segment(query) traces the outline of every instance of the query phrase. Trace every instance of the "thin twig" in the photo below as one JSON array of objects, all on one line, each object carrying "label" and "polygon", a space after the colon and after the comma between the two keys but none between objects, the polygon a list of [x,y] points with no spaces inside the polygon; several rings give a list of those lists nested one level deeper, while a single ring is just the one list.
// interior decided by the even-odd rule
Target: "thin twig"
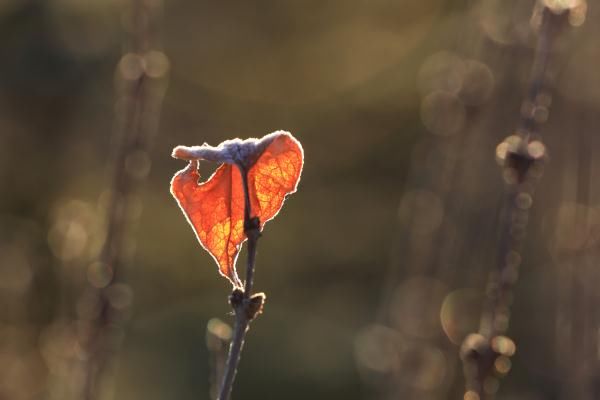
[{"label": "thin twig", "polygon": [[89,355],[84,368],[84,383],[82,388],[81,399],[90,400],[100,397],[99,390],[100,384],[107,372],[111,359],[109,351],[116,352],[117,348],[110,340],[110,327],[118,319],[120,312],[111,303],[109,295],[112,285],[120,281],[124,264],[123,250],[128,230],[131,226],[131,220],[127,218],[131,208],[131,198],[139,191],[148,173],[137,171],[136,155],[149,161],[148,154],[153,138],[156,133],[162,99],[167,83],[167,69],[159,73],[148,74],[149,64],[157,62],[150,59],[144,59],[149,54],[161,54],[156,49],[156,40],[152,40],[151,23],[156,23],[157,18],[156,11],[152,11],[143,0],[130,0],[132,32],[127,36],[128,44],[117,67],[119,82],[117,91],[118,103],[122,105],[115,119],[115,144],[112,165],[112,171],[105,240],[98,260],[100,264],[111,271],[110,279],[101,286],[93,288],[99,299],[99,315],[90,321],[89,333],[85,340],[85,348]]},{"label": "thin twig", "polygon": [[245,317],[244,313],[236,313],[236,316],[234,330],[228,358],[218,399],[221,400],[228,400],[232,389],[240,358],[241,352],[245,339],[245,335],[248,329],[249,324],[249,320]]},{"label": "thin twig", "polygon": [[252,295],[253,278],[255,266],[257,243],[260,236],[260,223],[257,217],[251,218],[251,206],[249,194],[247,172],[245,168],[240,168],[244,190],[245,201],[244,218],[244,231],[248,239],[248,249],[246,275],[245,280],[244,291],[236,287],[230,297],[230,302],[235,315],[235,321],[233,334],[227,362],[224,373],[219,395],[217,400],[229,400],[237,370],[246,334],[250,323],[261,310],[264,299],[263,293]]},{"label": "thin twig", "polygon": [[[552,40],[555,27],[554,21],[556,17],[546,6],[541,11],[538,38],[536,45],[528,92],[525,101],[531,106],[537,105],[538,101],[538,97],[542,92],[546,80],[546,76],[549,63]],[[523,130],[527,132],[535,130],[536,126],[535,115],[534,111],[522,115],[521,125]]]},{"label": "thin twig", "polygon": [[[510,321],[510,308],[513,288],[516,282],[530,209],[533,199],[536,180],[541,175],[542,163],[545,151],[537,128],[540,122],[536,118],[537,107],[547,107],[547,104],[540,104],[541,95],[545,89],[553,37],[555,33],[557,16],[544,6],[541,10],[539,31],[528,90],[524,100],[520,124],[517,134],[505,140],[506,151],[503,157],[503,175],[506,185],[502,208],[499,217],[498,249],[495,268],[490,275],[488,290],[489,300],[485,311],[482,315],[479,332],[466,337],[461,348],[461,356],[463,360],[466,383],[465,399],[493,399],[498,387],[497,379],[508,372],[510,363],[508,359],[514,352],[515,346],[511,339],[505,336]],[[535,134],[537,138],[537,143],[532,141]]]},{"label": "thin twig", "polygon": [[241,169],[242,180],[243,184],[245,204],[244,213],[244,231],[248,238],[248,256],[246,274],[245,278],[244,293],[246,299],[250,298],[252,294],[252,290],[254,273],[256,250],[257,241],[260,236],[259,222],[257,217],[254,220],[251,216],[251,205],[248,187],[248,176],[246,169]]}]

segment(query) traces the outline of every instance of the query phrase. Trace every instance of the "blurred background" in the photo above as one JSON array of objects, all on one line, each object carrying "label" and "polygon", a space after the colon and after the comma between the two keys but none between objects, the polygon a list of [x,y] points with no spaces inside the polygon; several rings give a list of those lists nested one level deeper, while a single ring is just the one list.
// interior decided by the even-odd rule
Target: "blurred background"
[{"label": "blurred background", "polygon": [[[501,170],[495,159],[496,146],[518,126],[530,75],[536,41],[533,0],[353,0],[221,2],[183,0],[0,0],[0,399],[208,399],[228,337],[230,284],[217,274],[216,264],[200,246],[169,192],[170,177],[185,165],[169,156],[174,145],[217,144],[232,137],[258,137],[281,128],[291,132],[304,144],[305,166],[298,193],[290,197],[277,219],[267,225],[259,244],[255,289],[268,295],[265,311],[250,328],[233,394],[234,399],[462,399],[466,385],[458,350],[466,334],[479,330],[489,273],[494,267],[504,187]],[[504,321],[517,352],[498,372],[508,376],[485,384],[488,398],[523,400],[600,398],[600,317],[599,313],[600,189],[592,184],[600,175],[600,164],[594,161],[600,115],[600,11],[584,0],[545,1],[565,16],[553,39],[544,101],[535,118],[550,156],[536,190],[523,249],[521,270],[510,296],[512,308]]]}]

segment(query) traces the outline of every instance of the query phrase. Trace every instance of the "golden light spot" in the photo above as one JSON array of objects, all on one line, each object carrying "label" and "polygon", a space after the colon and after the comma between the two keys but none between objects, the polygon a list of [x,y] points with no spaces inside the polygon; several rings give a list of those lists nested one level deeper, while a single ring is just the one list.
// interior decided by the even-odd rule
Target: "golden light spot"
[{"label": "golden light spot", "polygon": [[464,400],[480,400],[480,396],[475,392],[470,390],[464,394]]},{"label": "golden light spot", "polygon": [[452,292],[445,297],[440,312],[440,319],[442,327],[449,340],[455,344],[460,345],[468,334],[477,330],[479,324],[484,296],[482,292],[472,289],[459,289]]},{"label": "golden light spot", "polygon": [[496,370],[499,374],[505,375],[506,374],[510,371],[512,364],[510,360],[507,356],[500,356],[494,361],[494,366]]},{"label": "golden light spot", "polygon": [[492,349],[498,353],[509,357],[514,355],[516,351],[516,346],[514,342],[509,338],[505,336],[497,336],[491,339],[491,343]]},{"label": "golden light spot", "polygon": [[543,0],[544,5],[556,13],[561,13],[565,11],[573,8],[577,6],[583,2],[580,0]]},{"label": "golden light spot", "polygon": [[509,147],[509,144],[505,141],[499,144],[496,148],[496,156],[498,160],[503,161],[505,160]]},{"label": "golden light spot", "polygon": [[536,140],[534,140],[527,145],[527,151],[529,155],[535,159],[539,159],[545,155],[546,151],[545,145],[541,142]]},{"label": "golden light spot", "polygon": [[145,67],[145,71],[148,76],[152,78],[160,78],[166,75],[170,68],[170,62],[167,56],[162,52],[153,50],[143,55],[143,58]]},{"label": "golden light spot", "polygon": [[513,152],[518,149],[523,139],[519,135],[514,134],[505,138],[496,148],[496,156],[499,163],[503,164],[509,152]]},{"label": "golden light spot", "polygon": [[79,200],[68,200],[57,205],[53,213],[53,223],[48,233],[48,243],[52,252],[55,256],[63,261],[71,261],[84,256],[90,241],[90,232],[96,222],[95,217],[96,214],[93,209],[89,204]]},{"label": "golden light spot", "polygon": [[223,341],[229,341],[232,336],[232,329],[228,324],[217,318],[211,318],[207,324],[207,332],[211,335],[218,338]]},{"label": "golden light spot", "polygon": [[587,3],[585,0],[581,0],[576,6],[570,9],[569,18],[569,22],[573,27],[581,26],[585,22],[587,11]]},{"label": "golden light spot", "polygon": [[126,80],[131,80],[131,81],[139,79],[144,74],[145,66],[145,61],[140,55],[132,53],[126,53],[120,60],[118,66],[118,70],[122,77]]}]

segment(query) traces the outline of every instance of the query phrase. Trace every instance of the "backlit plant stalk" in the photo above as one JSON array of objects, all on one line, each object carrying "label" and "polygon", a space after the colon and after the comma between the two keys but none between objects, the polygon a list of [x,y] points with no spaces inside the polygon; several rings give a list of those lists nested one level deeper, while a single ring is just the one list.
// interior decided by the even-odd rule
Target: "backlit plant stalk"
[{"label": "backlit plant stalk", "polygon": [[[215,147],[205,144],[201,146],[177,146],[172,152],[173,157],[189,161],[188,166],[175,174],[171,182],[171,192],[194,231],[199,242],[211,255],[218,265],[220,274],[229,280],[233,287],[229,300],[235,316],[233,335],[218,399],[227,400],[230,396],[246,334],[251,321],[261,312],[265,298],[263,293],[252,294],[257,244],[265,223],[277,215],[287,195],[296,191],[303,165],[303,147],[289,132],[277,131],[258,139],[238,139],[228,140]],[[235,265],[242,243],[247,240],[248,246],[245,279],[243,284],[238,276]],[[216,162],[221,164],[210,178],[200,184],[198,168],[200,161]]]},{"label": "backlit plant stalk", "polygon": [[251,206],[248,187],[247,171],[241,171],[244,190],[244,232],[248,239],[246,271],[244,290],[234,289],[229,300],[235,315],[233,334],[228,357],[219,393],[218,400],[228,400],[232,389],[246,335],[250,323],[262,309],[264,302],[266,296],[262,293],[252,295],[253,279],[255,266],[257,243],[260,236],[260,221],[256,218],[251,218]]},{"label": "backlit plant stalk", "polygon": [[87,400],[97,398],[111,360],[111,354],[117,351],[118,340],[114,336],[114,325],[125,310],[111,300],[111,294],[117,287],[125,260],[123,255],[131,220],[130,214],[132,200],[147,177],[150,167],[149,149],[158,128],[158,120],[163,97],[166,89],[169,63],[167,57],[155,48],[157,40],[155,36],[159,2],[155,2],[151,8],[145,0],[132,0],[124,14],[129,22],[127,39],[128,43],[116,69],[117,97],[114,146],[111,165],[112,175],[108,193],[109,197],[107,211],[105,240],[96,264],[103,271],[96,271],[108,277],[101,282],[92,282],[99,304],[99,314],[91,321],[84,343],[88,357],[85,367],[85,378],[82,397]]},{"label": "backlit plant stalk", "polygon": [[498,217],[499,227],[496,267],[490,274],[487,290],[488,301],[481,319],[479,332],[466,336],[461,348],[466,383],[465,400],[493,399],[498,389],[499,379],[510,371],[511,365],[510,357],[516,352],[516,345],[506,334],[510,320],[510,310],[513,288],[518,278],[519,269],[522,259],[521,253],[526,234],[526,229],[533,200],[536,182],[542,173],[546,153],[538,127],[547,119],[550,98],[547,86],[547,72],[553,40],[570,12],[568,9],[552,10],[543,2],[536,6],[533,20],[539,18],[539,30],[529,88],[522,106],[521,123],[515,134],[505,139],[497,148],[496,155],[502,166],[502,177],[506,186],[502,208]]}]

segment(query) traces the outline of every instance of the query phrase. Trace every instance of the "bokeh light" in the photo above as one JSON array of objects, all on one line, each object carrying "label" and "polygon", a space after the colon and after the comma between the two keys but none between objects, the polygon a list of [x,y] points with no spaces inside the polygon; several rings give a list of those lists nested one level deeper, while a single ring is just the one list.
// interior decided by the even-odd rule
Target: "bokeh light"
[{"label": "bokeh light", "polygon": [[423,100],[421,107],[421,115],[423,123],[430,132],[436,135],[449,136],[460,132],[464,126],[466,115],[466,111],[463,103],[457,96],[447,92],[439,91],[435,91],[426,96]]},{"label": "bokeh light", "polygon": [[449,340],[458,345],[463,342],[463,339],[470,333],[478,329],[484,296],[481,292],[474,289],[458,289],[450,293],[444,298],[440,313],[440,318],[442,327]]}]

